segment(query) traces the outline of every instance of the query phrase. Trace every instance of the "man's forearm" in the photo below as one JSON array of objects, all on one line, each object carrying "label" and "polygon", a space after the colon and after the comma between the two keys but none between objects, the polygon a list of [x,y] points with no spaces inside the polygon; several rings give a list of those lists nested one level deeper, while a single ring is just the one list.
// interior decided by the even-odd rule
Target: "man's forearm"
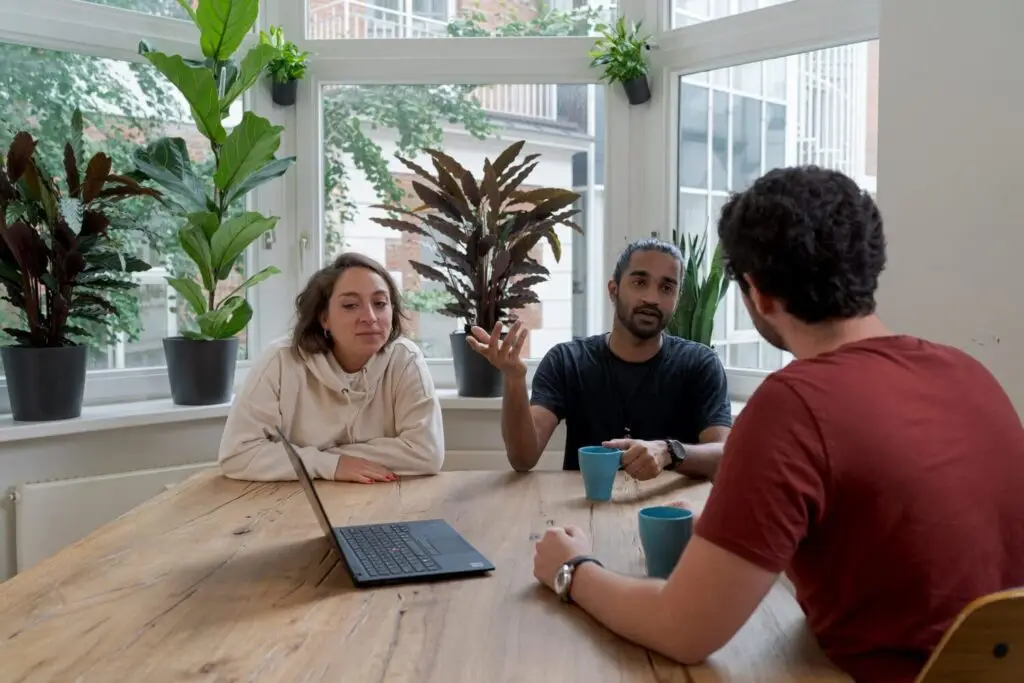
[{"label": "man's forearm", "polygon": [[714,480],[724,451],[724,442],[708,442],[710,443],[692,444],[684,445],[686,456],[676,469],[677,472],[692,478]]},{"label": "man's forearm", "polygon": [[522,378],[505,378],[502,407],[502,435],[510,463],[516,471],[527,471],[536,465],[540,456],[535,426],[530,408],[526,380]]},{"label": "man's forearm", "polygon": [[658,579],[643,579],[623,576],[588,562],[577,566],[570,594],[574,602],[607,628],[620,636],[684,664],[700,662],[701,656],[689,652],[685,633],[681,633],[672,616],[673,606],[667,603],[662,596],[665,581]]}]

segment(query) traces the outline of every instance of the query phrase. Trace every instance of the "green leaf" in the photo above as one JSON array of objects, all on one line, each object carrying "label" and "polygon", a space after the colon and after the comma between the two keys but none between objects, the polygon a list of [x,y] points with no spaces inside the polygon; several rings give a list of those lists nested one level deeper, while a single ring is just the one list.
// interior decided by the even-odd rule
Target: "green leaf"
[{"label": "green leaf", "polygon": [[220,102],[221,112],[226,112],[234,101],[247,90],[255,84],[269,63],[278,56],[279,51],[269,44],[261,43],[249,51],[241,62],[240,67],[235,79]]},{"label": "green leaf", "polygon": [[250,288],[264,281],[272,276],[280,273],[280,270],[274,266],[268,266],[250,277],[230,292],[224,299],[230,298],[239,292]]},{"label": "green leaf", "polygon": [[706,282],[701,292],[693,321],[690,338],[694,341],[710,346],[713,329],[716,307],[722,282],[718,279]]},{"label": "green leaf", "polygon": [[210,243],[202,229],[195,225],[191,224],[180,229],[179,238],[182,248],[192,261],[196,264],[205,288],[209,291],[214,291],[216,283],[214,276],[213,260]]},{"label": "green leaf", "polygon": [[224,300],[217,308],[197,317],[197,323],[200,327],[200,331],[206,338],[217,339],[226,339],[234,336],[244,329],[251,319],[253,314],[251,306],[244,297],[235,296]]},{"label": "green leaf", "polygon": [[160,185],[180,200],[179,202],[186,211],[203,211],[208,207],[205,187],[195,172],[188,154],[187,144],[180,138],[160,138],[144,148],[137,149],[134,155],[134,162],[139,172]]},{"label": "green leaf", "polygon": [[199,284],[193,280],[186,278],[171,278],[166,278],[169,285],[173,287],[187,302],[198,317],[207,312],[207,308],[205,295]]},{"label": "green leaf", "polygon": [[[223,144],[227,134],[222,124],[220,104],[217,86],[212,73],[208,68],[188,65],[179,55],[168,55],[158,52],[149,52],[144,55],[183,95],[191,107],[191,112],[200,133],[216,144]],[[203,6],[211,3],[204,1]]]},{"label": "green leaf", "polygon": [[204,0],[199,3],[195,21],[200,31],[200,41],[203,54],[210,60],[225,61],[236,51],[257,20],[259,8],[259,0]]},{"label": "green leaf", "polygon": [[245,112],[241,122],[232,131],[222,148],[214,181],[219,189],[226,192],[232,187],[239,184],[254,172],[272,160],[280,144],[280,135],[283,127],[273,125],[266,119],[251,112]]},{"label": "green leaf", "polygon": [[263,184],[273,179],[284,175],[297,158],[293,156],[273,160],[256,170],[227,193],[225,199],[225,205],[229,206],[239,198]]},{"label": "green leaf", "polygon": [[201,229],[208,239],[212,239],[213,235],[216,233],[220,226],[220,220],[217,214],[212,212],[196,212],[188,215],[188,219],[191,224]]},{"label": "green leaf", "polygon": [[277,217],[267,218],[256,212],[246,212],[223,223],[211,240],[213,270],[218,280],[223,280],[227,278],[236,259],[248,246],[266,232],[274,228],[278,220]]}]

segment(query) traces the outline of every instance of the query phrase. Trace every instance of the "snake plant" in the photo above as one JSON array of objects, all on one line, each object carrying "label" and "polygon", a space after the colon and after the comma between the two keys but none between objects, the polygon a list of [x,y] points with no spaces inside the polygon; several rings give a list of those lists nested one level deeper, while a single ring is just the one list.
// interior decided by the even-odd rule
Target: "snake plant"
[{"label": "snake plant", "polygon": [[720,244],[716,246],[705,269],[708,236],[706,229],[701,235],[683,232],[673,231],[672,240],[679,248],[685,258],[685,268],[679,301],[676,309],[667,326],[668,334],[710,346],[716,312],[728,290]]}]

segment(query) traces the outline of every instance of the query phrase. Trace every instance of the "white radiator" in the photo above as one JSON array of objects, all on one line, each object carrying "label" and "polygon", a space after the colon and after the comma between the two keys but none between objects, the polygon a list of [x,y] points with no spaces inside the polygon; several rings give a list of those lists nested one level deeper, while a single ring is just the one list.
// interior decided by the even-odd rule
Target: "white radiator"
[{"label": "white radiator", "polygon": [[15,532],[17,571],[24,571],[161,492],[198,472],[214,466],[214,462],[163,468],[28,484],[16,487]]}]

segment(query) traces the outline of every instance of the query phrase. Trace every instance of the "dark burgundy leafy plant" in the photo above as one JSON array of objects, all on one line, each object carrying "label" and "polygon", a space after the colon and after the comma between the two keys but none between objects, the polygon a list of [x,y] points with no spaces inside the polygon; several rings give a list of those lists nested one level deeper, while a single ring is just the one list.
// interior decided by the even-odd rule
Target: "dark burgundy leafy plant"
[{"label": "dark burgundy leafy plant", "polygon": [[399,155],[399,160],[417,176],[411,186],[423,205],[411,210],[401,206],[379,205],[371,208],[385,209],[398,217],[377,217],[370,219],[382,226],[425,237],[432,241],[436,256],[434,265],[410,260],[411,267],[422,277],[442,284],[452,300],[438,311],[445,315],[465,320],[467,329],[474,324],[490,330],[499,322],[508,322],[512,311],[540,301],[532,288],[547,280],[551,272],[529,254],[543,238],[549,244],[556,261],[561,258],[561,244],[555,229],[560,224],[582,233],[582,229],[570,219],[580,211],[571,207],[581,196],[569,190],[554,188],[523,188],[538,162],[539,154],[529,154],[518,160],[525,141],[517,141],[507,148],[492,162],[485,158],[481,180],[439,150],[425,149],[432,162],[435,174]]},{"label": "dark burgundy leafy plant", "polygon": [[111,173],[111,158],[100,152],[83,164],[83,120],[77,109],[71,119],[71,140],[64,145],[64,182],[57,182],[36,158],[36,142],[28,132],[17,133],[0,168],[0,284],[5,294],[1,297],[23,313],[23,328],[4,328],[20,347],[54,347],[74,345],[92,334],[81,325],[93,323],[104,328],[117,311],[106,295],[115,290],[130,290],[139,286],[124,274],[148,270],[151,266],[136,257],[119,253],[108,236],[110,220],[105,211],[112,202],[139,196],[160,197],[159,191],[144,187],[131,178]]}]

